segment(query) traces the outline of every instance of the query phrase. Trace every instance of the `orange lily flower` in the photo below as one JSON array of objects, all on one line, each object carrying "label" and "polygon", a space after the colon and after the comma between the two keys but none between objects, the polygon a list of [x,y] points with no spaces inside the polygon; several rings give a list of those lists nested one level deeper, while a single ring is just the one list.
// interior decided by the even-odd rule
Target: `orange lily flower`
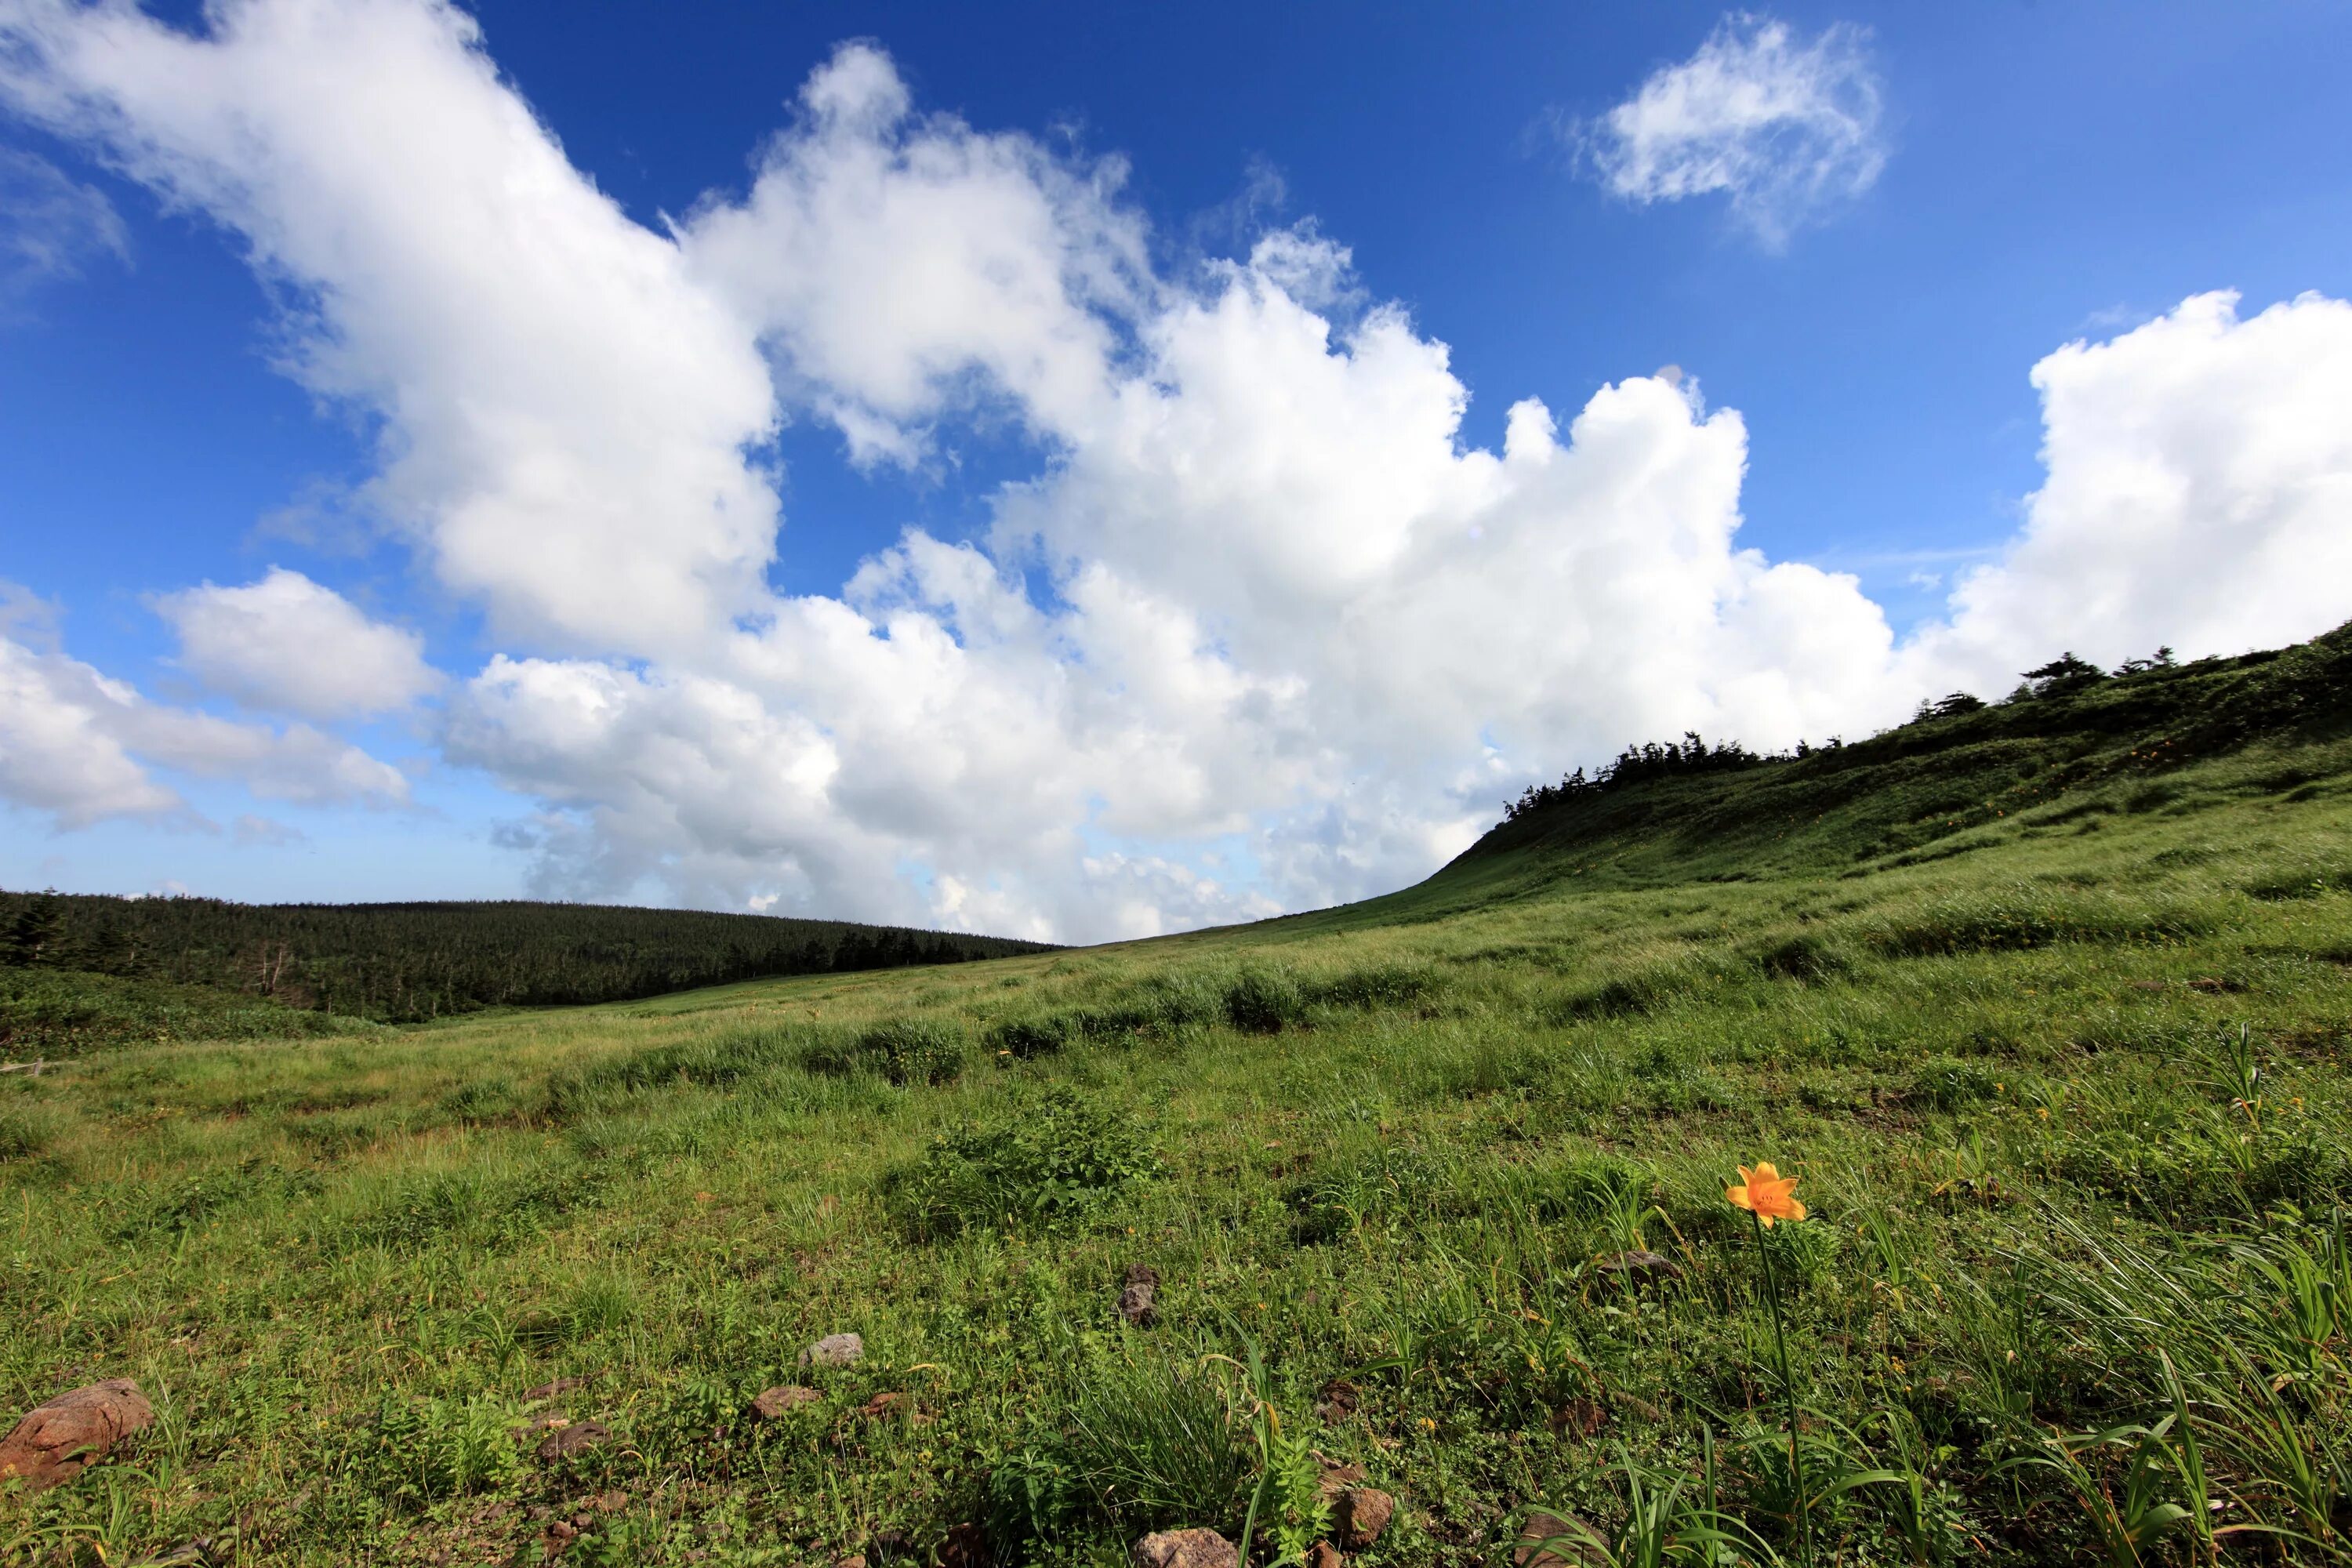
[{"label": "orange lily flower", "polygon": [[1753,1212],[1768,1228],[1779,1219],[1802,1221],[1807,1215],[1806,1206],[1792,1195],[1798,1177],[1782,1177],[1771,1162],[1761,1162],[1752,1170],[1745,1166],[1738,1167],[1742,1184],[1726,1187],[1726,1199],[1736,1206]]}]

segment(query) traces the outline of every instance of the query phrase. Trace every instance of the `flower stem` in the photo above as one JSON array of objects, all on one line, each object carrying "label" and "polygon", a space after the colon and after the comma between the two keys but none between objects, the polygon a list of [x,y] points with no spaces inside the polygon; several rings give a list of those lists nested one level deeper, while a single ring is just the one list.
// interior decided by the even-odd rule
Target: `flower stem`
[{"label": "flower stem", "polygon": [[1791,1479],[1795,1491],[1795,1505],[1801,1542],[1801,1563],[1810,1568],[1813,1561],[1810,1512],[1810,1496],[1800,1451],[1797,1394],[1789,1360],[1775,1268],[1767,1245],[1762,1218],[1751,1210],[1751,1220],[1762,1260],[1778,1367],[1785,1400]]}]

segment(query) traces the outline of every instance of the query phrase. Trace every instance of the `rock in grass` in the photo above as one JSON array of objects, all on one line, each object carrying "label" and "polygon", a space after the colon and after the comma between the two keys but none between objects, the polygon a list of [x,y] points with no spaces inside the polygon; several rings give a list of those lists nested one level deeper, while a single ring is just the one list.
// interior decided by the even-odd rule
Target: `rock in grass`
[{"label": "rock in grass", "polygon": [[74,1478],[91,1462],[108,1453],[116,1442],[150,1426],[154,1411],[131,1379],[113,1379],[69,1391],[29,1411],[0,1441],[0,1487],[17,1480],[26,1492],[42,1491]]},{"label": "rock in grass", "polygon": [[1368,1478],[1366,1468],[1361,1463],[1344,1463],[1330,1458],[1317,1451],[1312,1451],[1321,1471],[1318,1480],[1318,1492],[1325,1500],[1335,1500],[1340,1494],[1365,1482]]},{"label": "rock in grass", "polygon": [[583,1376],[558,1377],[551,1382],[526,1390],[521,1396],[525,1402],[539,1402],[551,1399],[583,1386],[587,1380]]},{"label": "rock in grass", "polygon": [[1342,1568],[1344,1557],[1328,1541],[1318,1541],[1309,1549],[1305,1560],[1305,1568]]},{"label": "rock in grass", "polygon": [[1155,1269],[1146,1264],[1135,1264],[1129,1268],[1117,1310],[1123,1321],[1139,1326],[1148,1325],[1157,1319],[1155,1298],[1159,1277]]},{"label": "rock in grass", "polygon": [[1605,1563],[1606,1558],[1593,1542],[1592,1531],[1575,1520],[1539,1510],[1530,1513],[1523,1523],[1511,1557],[1512,1568],[1582,1568]]},{"label": "rock in grass", "polygon": [[1382,1489],[1357,1486],[1339,1494],[1333,1506],[1333,1524],[1342,1545],[1349,1551],[1360,1551],[1373,1544],[1391,1521],[1395,1508],[1394,1499]]},{"label": "rock in grass", "polygon": [[800,1352],[799,1363],[804,1366],[839,1367],[851,1364],[861,1359],[864,1353],[862,1336],[855,1331],[826,1335]]},{"label": "rock in grass", "polygon": [[1151,1533],[1142,1538],[1133,1548],[1133,1568],[1238,1568],[1239,1555],[1235,1545],[1213,1530],[1199,1528]]},{"label": "rock in grass", "polygon": [[822,1401],[822,1395],[814,1389],[803,1385],[793,1384],[772,1387],[763,1391],[751,1401],[751,1408],[755,1416],[765,1421],[780,1420],[796,1408]]},{"label": "rock in grass", "polygon": [[1360,1393],[1354,1384],[1343,1379],[1334,1378],[1324,1385],[1315,1409],[1317,1417],[1328,1424],[1339,1424],[1354,1415],[1360,1404]]},{"label": "rock in grass", "polygon": [[554,1461],[577,1456],[609,1441],[612,1436],[610,1428],[601,1421],[588,1420],[565,1425],[550,1432],[535,1450],[541,1461]]},{"label": "rock in grass", "polygon": [[1595,1265],[1596,1270],[1603,1279],[1623,1285],[1638,1287],[1679,1279],[1683,1273],[1682,1268],[1672,1260],[1653,1251],[1635,1249],[1617,1253],[1602,1258]]}]

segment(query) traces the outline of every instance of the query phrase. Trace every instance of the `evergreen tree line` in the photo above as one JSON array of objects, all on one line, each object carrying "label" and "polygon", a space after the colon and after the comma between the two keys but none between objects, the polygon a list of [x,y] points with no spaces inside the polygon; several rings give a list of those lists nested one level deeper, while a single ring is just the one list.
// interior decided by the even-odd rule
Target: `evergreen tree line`
[{"label": "evergreen tree line", "polygon": [[194,897],[138,899],[0,890],[0,963],[240,990],[292,1006],[401,1024],[493,1006],[600,1004],[755,978],[952,963],[1045,950],[1045,944],[956,933],[769,916],[519,901],[249,905]]},{"label": "evergreen tree line", "polygon": [[[1751,767],[1769,762],[1787,762],[1844,749],[1845,742],[1835,736],[1819,748],[1801,740],[1791,752],[1767,754],[1751,752],[1736,741],[1708,744],[1696,731],[1685,731],[1682,742],[1649,742],[1625,748],[1617,757],[1588,776],[1580,766],[1556,784],[1529,785],[1517,800],[1505,803],[1506,823],[1569,800],[1674,777]],[[2004,700],[2004,705],[2073,694],[2105,681],[2179,668],[2172,649],[2167,646],[2149,658],[2129,659],[2111,673],[2069,651],[2022,676],[2021,683]],[[1915,724],[1963,716],[1990,707],[1984,700],[1966,692],[1955,692],[1937,700],[1922,700],[1911,722]]]}]

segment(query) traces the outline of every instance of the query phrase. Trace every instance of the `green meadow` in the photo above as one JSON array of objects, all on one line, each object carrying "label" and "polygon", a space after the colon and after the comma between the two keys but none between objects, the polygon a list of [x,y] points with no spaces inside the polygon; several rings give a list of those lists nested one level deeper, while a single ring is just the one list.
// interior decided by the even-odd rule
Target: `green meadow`
[{"label": "green meadow", "polygon": [[[1146,1531],[1210,1526],[1272,1564],[1331,1536],[1323,1467],[1355,1464],[1398,1504],[1365,1565],[1509,1563],[1539,1511],[1551,1563],[2352,1563],[2352,636],[2297,648],[2048,689],[1789,760],[1665,774],[1537,805],[1421,888],[1346,909],[1179,938],[929,968],[754,982],[627,1004],[208,1038],[203,1007],[0,1086],[0,1415],[105,1376],[138,1379],[156,1425],[68,1486],[0,1503],[0,1556],[11,1563],[1119,1563]],[[1794,1173],[1809,1218],[1764,1230],[1724,1195],[1741,1165]],[[1157,1274],[1154,1312],[1130,1323],[1118,1303],[1138,1265]],[[849,1365],[799,1365],[813,1341],[862,1335]],[[754,1396],[795,1384],[817,1395],[765,1418]],[[542,1459],[546,1436],[593,1424],[599,1439]]]}]

